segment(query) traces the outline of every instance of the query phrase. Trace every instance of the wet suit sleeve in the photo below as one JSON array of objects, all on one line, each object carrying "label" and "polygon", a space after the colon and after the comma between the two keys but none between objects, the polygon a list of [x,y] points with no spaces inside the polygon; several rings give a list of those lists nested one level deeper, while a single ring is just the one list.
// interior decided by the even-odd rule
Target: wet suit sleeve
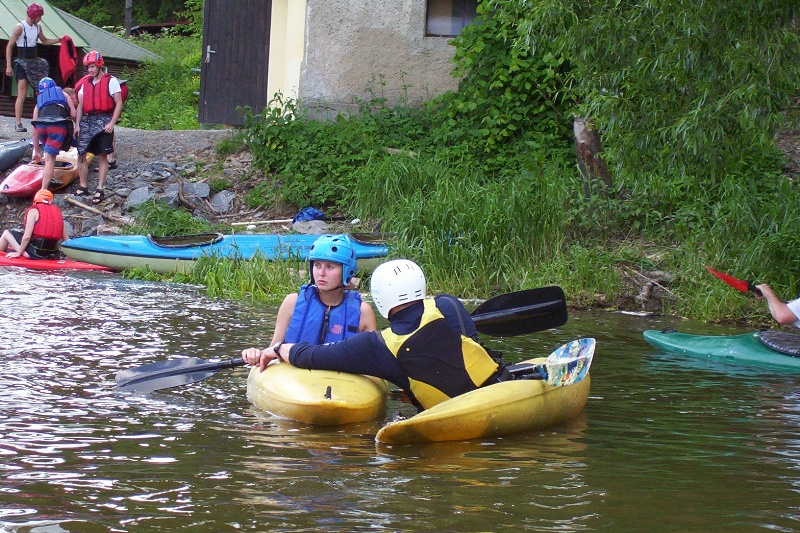
[{"label": "wet suit sleeve", "polygon": [[387,380],[399,387],[407,390],[410,386],[407,376],[400,366],[397,360],[383,342],[379,332],[363,332],[339,342],[322,345],[315,345],[307,343],[300,343],[293,346],[288,359],[292,365],[301,368],[309,369],[328,370],[369,375]]}]

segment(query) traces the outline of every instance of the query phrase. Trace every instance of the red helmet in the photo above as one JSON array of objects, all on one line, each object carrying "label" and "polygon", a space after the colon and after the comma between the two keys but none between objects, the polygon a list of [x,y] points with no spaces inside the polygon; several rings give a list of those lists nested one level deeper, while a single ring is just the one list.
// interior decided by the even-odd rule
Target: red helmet
[{"label": "red helmet", "polygon": [[104,64],[104,60],[102,56],[99,52],[93,50],[86,54],[83,59],[83,65],[87,66],[91,64],[95,64],[98,68],[102,68]]},{"label": "red helmet", "polygon": [[33,19],[33,18],[42,17],[44,13],[43,7],[37,3],[31,3],[27,8],[27,16]]}]

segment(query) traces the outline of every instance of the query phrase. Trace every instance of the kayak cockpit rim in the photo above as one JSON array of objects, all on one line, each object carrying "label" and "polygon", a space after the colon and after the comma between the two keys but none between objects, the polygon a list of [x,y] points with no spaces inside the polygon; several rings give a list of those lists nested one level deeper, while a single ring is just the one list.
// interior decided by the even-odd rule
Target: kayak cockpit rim
[{"label": "kayak cockpit rim", "polygon": [[205,234],[182,235],[172,236],[157,236],[147,235],[147,239],[154,245],[163,248],[183,248],[207,246],[221,242],[225,236],[220,233],[207,233]]}]

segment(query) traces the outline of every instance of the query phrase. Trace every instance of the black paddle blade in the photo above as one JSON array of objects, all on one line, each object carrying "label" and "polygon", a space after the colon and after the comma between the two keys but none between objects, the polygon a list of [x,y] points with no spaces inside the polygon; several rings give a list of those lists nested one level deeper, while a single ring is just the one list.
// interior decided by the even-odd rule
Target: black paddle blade
[{"label": "black paddle blade", "polygon": [[562,289],[557,286],[549,286],[503,294],[488,300],[482,304],[472,312],[472,317],[478,331],[483,334],[494,336],[513,336],[527,334],[554,328],[564,325],[568,319],[568,314],[565,295]]},{"label": "black paddle blade", "polygon": [[152,363],[119,372],[116,377],[116,385],[119,390],[123,390],[143,392],[150,392],[194,383],[212,376],[221,369],[242,366],[246,364],[240,359],[233,359],[222,361],[211,362],[196,358],[180,358]]}]

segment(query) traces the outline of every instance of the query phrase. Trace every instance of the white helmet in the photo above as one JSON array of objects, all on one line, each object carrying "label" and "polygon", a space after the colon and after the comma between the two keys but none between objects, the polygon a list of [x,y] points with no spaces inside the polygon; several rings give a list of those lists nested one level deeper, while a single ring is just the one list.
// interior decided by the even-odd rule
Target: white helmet
[{"label": "white helmet", "polygon": [[386,262],[378,266],[371,275],[371,296],[379,312],[384,318],[388,318],[389,311],[398,305],[424,299],[426,295],[426,283],[424,274],[421,268],[411,260],[399,259]]}]

